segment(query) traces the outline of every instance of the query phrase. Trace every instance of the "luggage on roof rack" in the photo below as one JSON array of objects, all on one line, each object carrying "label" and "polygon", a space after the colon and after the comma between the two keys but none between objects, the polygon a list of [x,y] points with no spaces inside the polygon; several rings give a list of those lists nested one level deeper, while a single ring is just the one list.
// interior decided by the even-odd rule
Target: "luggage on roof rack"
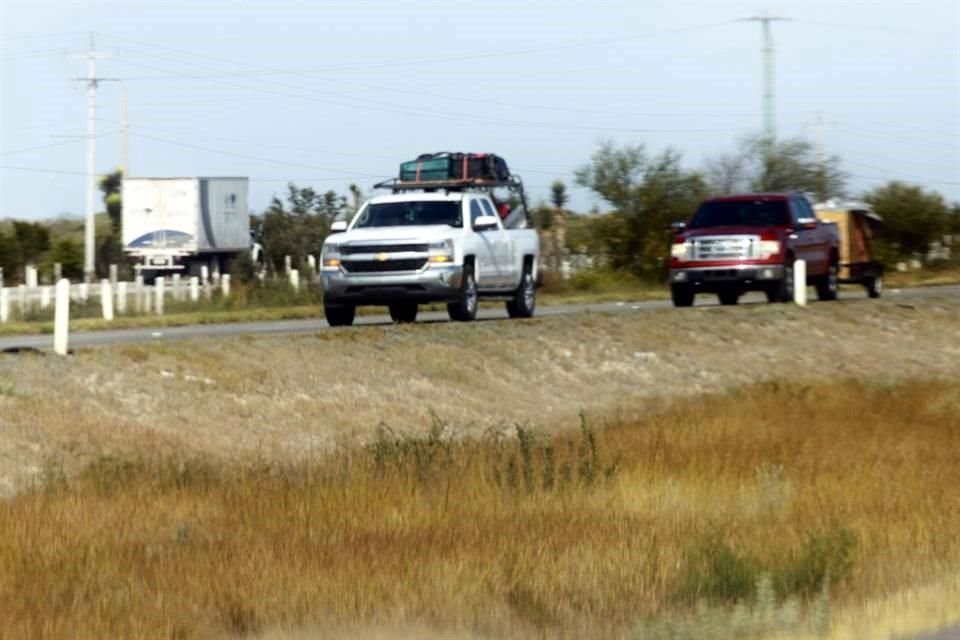
[{"label": "luggage on roof rack", "polygon": [[506,181],[510,180],[510,172],[504,159],[496,154],[482,153],[439,152],[419,155],[416,160],[404,162],[400,164],[399,179],[404,182],[422,182],[442,180],[459,180],[480,179]]}]

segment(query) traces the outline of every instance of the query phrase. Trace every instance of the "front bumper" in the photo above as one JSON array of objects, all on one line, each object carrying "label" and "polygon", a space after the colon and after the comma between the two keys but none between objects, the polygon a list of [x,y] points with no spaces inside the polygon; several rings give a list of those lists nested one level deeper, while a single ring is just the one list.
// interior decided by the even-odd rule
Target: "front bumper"
[{"label": "front bumper", "polygon": [[753,288],[762,289],[774,282],[784,279],[784,265],[739,265],[700,267],[679,267],[670,269],[669,279],[670,285],[692,285],[705,290],[710,288],[728,286],[732,284],[739,284],[744,288]]},{"label": "front bumper", "polygon": [[463,269],[462,265],[448,264],[432,264],[417,272],[389,273],[348,273],[339,268],[335,269],[322,269],[321,274],[325,304],[383,305],[401,302],[427,303],[432,302],[452,302],[458,297],[461,285]]}]

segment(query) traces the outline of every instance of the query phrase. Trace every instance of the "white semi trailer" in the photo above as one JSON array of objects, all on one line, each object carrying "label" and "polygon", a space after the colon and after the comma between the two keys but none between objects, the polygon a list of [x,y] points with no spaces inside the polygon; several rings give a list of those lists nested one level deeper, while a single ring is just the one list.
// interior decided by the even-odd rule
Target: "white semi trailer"
[{"label": "white semi trailer", "polygon": [[248,179],[235,177],[137,178],[124,178],[122,192],[123,205],[122,222],[124,251],[135,260],[138,269],[147,281],[167,273],[181,273],[185,275],[200,275],[203,266],[207,266],[211,273],[228,270],[232,259],[247,251],[252,251],[255,262],[260,262],[260,247],[251,243],[248,200]]}]

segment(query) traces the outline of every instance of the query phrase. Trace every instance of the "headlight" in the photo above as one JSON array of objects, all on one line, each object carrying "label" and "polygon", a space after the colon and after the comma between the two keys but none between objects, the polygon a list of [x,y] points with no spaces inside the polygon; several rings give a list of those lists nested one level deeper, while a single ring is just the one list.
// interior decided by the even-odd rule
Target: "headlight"
[{"label": "headlight", "polygon": [[327,268],[337,268],[341,265],[340,254],[340,244],[329,243],[324,245],[322,253],[322,267]]},{"label": "headlight", "polygon": [[780,242],[776,240],[761,240],[759,244],[759,259],[767,259],[780,253]]},{"label": "headlight", "polygon": [[685,258],[688,254],[688,250],[689,244],[685,242],[681,243],[674,243],[671,247],[671,258],[681,259]]},{"label": "headlight", "polygon": [[429,250],[429,262],[434,263],[448,263],[453,261],[454,248],[452,239],[447,239],[442,241],[431,243],[428,248]]}]

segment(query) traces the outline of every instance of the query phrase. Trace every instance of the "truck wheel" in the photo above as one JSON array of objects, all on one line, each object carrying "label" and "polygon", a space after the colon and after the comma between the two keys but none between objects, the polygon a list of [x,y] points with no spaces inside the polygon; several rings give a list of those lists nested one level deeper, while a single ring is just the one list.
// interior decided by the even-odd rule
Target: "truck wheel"
[{"label": "truck wheel", "polygon": [[816,285],[816,289],[818,300],[825,301],[829,301],[836,300],[838,296],[838,277],[839,267],[837,263],[831,262],[827,274],[817,281]]},{"label": "truck wheel", "polygon": [[464,266],[461,287],[457,301],[447,305],[448,313],[451,320],[464,322],[469,321],[473,321],[476,317],[478,302],[478,293],[474,276],[472,265],[468,264]]},{"label": "truck wheel", "polygon": [[344,326],[348,326],[352,325],[355,317],[355,306],[351,305],[330,305],[324,304],[324,311],[328,325],[332,327]]},{"label": "truck wheel", "polygon": [[740,292],[736,289],[721,289],[717,294],[719,300],[722,305],[735,305],[739,302]]},{"label": "truck wheel", "polygon": [[674,307],[689,307],[693,305],[695,296],[695,291],[691,286],[685,285],[671,285],[671,297]]},{"label": "truck wheel", "polygon": [[784,278],[780,281],[774,284],[771,288],[766,291],[768,302],[773,303],[784,303],[791,302],[793,298],[794,280],[793,261],[791,256],[784,266]]},{"label": "truck wheel", "polygon": [[418,305],[415,303],[398,303],[389,305],[389,312],[392,320],[397,323],[413,323],[416,319],[418,311]]},{"label": "truck wheel", "polygon": [[883,287],[883,279],[882,275],[877,275],[869,278],[866,283],[865,288],[866,286],[867,293],[870,298],[878,298],[882,295]]},{"label": "truck wheel", "polygon": [[506,302],[506,309],[510,318],[529,318],[533,316],[536,302],[536,290],[534,280],[530,271],[530,267],[526,265],[521,283],[515,293],[512,299]]}]

